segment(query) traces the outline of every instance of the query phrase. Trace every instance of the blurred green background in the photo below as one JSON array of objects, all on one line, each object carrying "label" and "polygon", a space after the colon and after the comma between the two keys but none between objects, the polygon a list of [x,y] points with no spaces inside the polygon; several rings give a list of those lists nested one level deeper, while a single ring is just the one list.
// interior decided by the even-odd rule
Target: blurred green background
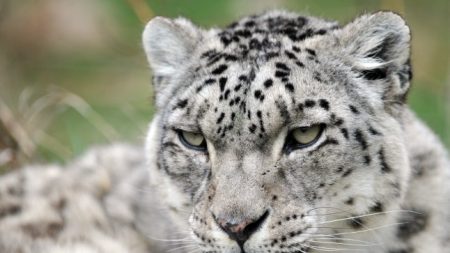
[{"label": "blurred green background", "polygon": [[65,161],[92,145],[118,141],[143,141],[147,125],[153,115],[151,84],[151,75],[141,48],[140,35],[144,25],[151,17],[159,15],[171,17],[184,16],[205,27],[222,26],[243,15],[258,13],[266,9],[281,8],[338,20],[342,23],[348,22],[357,15],[382,9],[395,11],[402,14],[413,30],[412,57],[414,72],[413,88],[408,101],[422,119],[427,122],[446,144],[450,147],[450,120],[449,15],[449,0],[342,0],[338,1],[300,0],[269,1],[265,0],[244,1],[240,0],[77,0],[0,0],[0,166],[3,170],[13,168],[29,162]]}]

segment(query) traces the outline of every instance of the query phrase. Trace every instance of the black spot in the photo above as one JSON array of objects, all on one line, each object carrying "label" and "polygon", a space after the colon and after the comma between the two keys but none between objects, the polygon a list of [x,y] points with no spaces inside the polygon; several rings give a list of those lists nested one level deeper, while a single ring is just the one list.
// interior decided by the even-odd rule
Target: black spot
[{"label": "black spot", "polygon": [[242,37],[247,38],[251,37],[251,32],[249,30],[245,29],[246,30],[239,30],[235,31],[235,35]]},{"label": "black spot", "polygon": [[282,119],[283,119],[283,124],[287,124],[291,119],[288,108],[285,101],[281,98],[277,100],[276,99],[275,103]]},{"label": "black spot", "polygon": [[342,128],[341,130],[340,128],[342,135],[343,133],[344,138],[347,139],[349,138],[348,134],[348,130],[346,128]]},{"label": "black spot", "polygon": [[223,73],[228,67],[227,65],[222,64],[212,71],[213,76],[214,75],[218,75]]},{"label": "black spot", "polygon": [[224,118],[225,117],[225,113],[222,112],[218,118],[216,122],[218,124],[220,124]]},{"label": "black spot", "polygon": [[329,109],[329,103],[328,101],[324,99],[320,99],[319,102],[319,106],[328,111]]},{"label": "black spot", "polygon": [[391,172],[393,170],[390,167],[387,163],[385,158],[384,151],[383,149],[380,149],[378,153],[378,156],[380,160],[381,171],[385,173]]},{"label": "black spot", "polygon": [[228,61],[237,61],[238,59],[238,57],[234,55],[228,54],[225,56],[225,60]]},{"label": "black spot", "polygon": [[301,41],[306,39],[307,38],[311,37],[315,34],[314,33],[312,29],[307,29],[306,31],[297,37],[296,38],[297,41]]},{"label": "black spot", "polygon": [[259,99],[261,96],[261,90],[256,90],[254,93],[255,98]]},{"label": "black spot", "polygon": [[240,75],[238,79],[241,81],[246,82],[248,81],[248,77],[244,75]]},{"label": "black spot", "polygon": [[321,82],[322,82],[322,80],[321,76],[318,72],[314,72],[313,75],[313,77],[316,81]]},{"label": "black spot", "polygon": [[275,52],[269,52],[265,54],[265,57],[267,61],[271,59],[279,56],[279,53]]},{"label": "black spot", "polygon": [[250,40],[249,44],[249,48],[253,50],[261,50],[262,47],[262,43],[256,39],[255,40],[254,38]]},{"label": "black spot", "polygon": [[278,70],[275,72],[275,76],[279,78],[285,77],[289,76],[289,72],[279,71]]},{"label": "black spot", "polygon": [[294,60],[298,59],[297,58],[294,53],[291,52],[287,50],[286,49],[285,53],[288,58]]},{"label": "black spot", "polygon": [[210,78],[208,79],[206,79],[203,84],[199,86],[196,90],[197,93],[201,91],[204,87],[212,84],[216,82],[216,79]]},{"label": "black spot", "polygon": [[216,50],[212,49],[213,50],[209,50],[203,53],[202,52],[201,58],[212,57],[210,56],[216,54]]},{"label": "black spot", "polygon": [[321,29],[317,31],[316,34],[321,35],[323,35],[327,33],[328,32],[324,29]]},{"label": "black spot", "polygon": [[356,129],[353,134],[353,135],[356,140],[361,146],[362,149],[365,150],[367,149],[368,145],[362,132],[360,129]]},{"label": "black spot", "polygon": [[286,64],[279,62],[278,62],[275,64],[276,68],[281,69],[281,70],[289,72],[290,71],[290,67],[289,69]]},{"label": "black spot", "polygon": [[294,87],[292,83],[287,83],[286,82],[285,87],[289,92],[294,92]]},{"label": "black spot", "polygon": [[223,92],[224,91],[227,80],[227,78],[225,77],[221,77],[219,80],[220,90]]},{"label": "black spot", "polygon": [[382,203],[380,202],[376,202],[375,205],[370,208],[371,213],[372,212],[377,212],[375,213],[382,212],[383,212],[384,208]]},{"label": "black spot", "polygon": [[271,79],[267,79],[264,83],[264,87],[267,88],[271,87],[273,84],[273,80]]},{"label": "black spot", "polygon": [[234,90],[235,92],[239,91],[242,86],[241,84],[237,84],[239,85],[235,86]]},{"label": "black spot", "polygon": [[230,92],[230,91],[231,90],[227,89],[224,94],[224,99],[227,100],[228,100]]},{"label": "black spot", "polygon": [[343,173],[342,176],[342,177],[346,177],[350,175],[353,171],[352,169],[349,169]]},{"label": "black spot", "polygon": [[254,133],[257,127],[255,124],[253,124],[249,127],[249,131],[252,133]]},{"label": "black spot", "polygon": [[369,126],[369,130],[368,128],[370,134],[375,135],[381,135],[378,131],[373,128],[374,127]]},{"label": "black spot", "polygon": [[354,198],[350,197],[349,199],[345,201],[345,204],[349,205],[353,205],[354,203]]},{"label": "black spot", "polygon": [[316,102],[312,100],[305,100],[305,107],[306,107],[310,108],[315,106]]},{"label": "black spot", "polygon": [[301,49],[299,47],[295,46],[293,46],[292,49],[293,51],[297,52],[297,53],[301,51]]},{"label": "black spot", "polygon": [[231,43],[231,39],[227,36],[224,34],[219,35],[220,37],[220,39],[224,46],[226,47]]},{"label": "black spot", "polygon": [[368,165],[371,163],[371,157],[369,155],[365,155],[364,158],[364,162],[367,166]]},{"label": "black spot", "polygon": [[344,122],[342,118],[337,118],[339,119],[336,119],[333,123],[337,126],[341,126]]},{"label": "black spot", "polygon": [[205,85],[208,85],[213,83],[217,80],[215,79],[209,78],[211,79],[206,79],[204,82]]},{"label": "black spot", "polygon": [[252,27],[256,25],[256,23],[252,20],[247,21],[245,24],[244,22],[244,26],[248,27]]},{"label": "black spot", "polygon": [[186,107],[187,103],[188,105],[188,101],[189,100],[186,99],[178,101],[174,109],[181,108],[181,109]]},{"label": "black spot", "polygon": [[312,56],[316,56],[316,54],[315,50],[307,48],[306,47],[306,51]]},{"label": "black spot", "polygon": [[300,61],[295,61],[295,64],[300,67],[303,68],[306,66]]},{"label": "black spot", "polygon": [[397,238],[398,237],[404,240],[410,239],[413,236],[424,230],[426,228],[428,220],[428,216],[426,213],[418,211],[415,211],[411,212],[405,213],[399,218],[399,223],[403,223],[398,226],[397,234]]},{"label": "black spot", "polygon": [[259,110],[258,109],[257,113],[256,113],[258,118],[262,118],[262,112]]},{"label": "black spot", "polygon": [[353,105],[349,105],[349,107],[352,113],[357,114],[359,114],[359,112]]},{"label": "black spot", "polygon": [[209,57],[208,61],[207,66],[210,66],[214,64],[220,60],[220,59],[224,56],[220,54],[216,54],[211,57]]}]

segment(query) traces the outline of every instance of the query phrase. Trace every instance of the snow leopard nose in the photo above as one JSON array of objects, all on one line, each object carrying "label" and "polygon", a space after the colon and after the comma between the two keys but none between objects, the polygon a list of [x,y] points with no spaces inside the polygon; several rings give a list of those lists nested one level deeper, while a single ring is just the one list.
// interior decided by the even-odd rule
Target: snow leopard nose
[{"label": "snow leopard nose", "polygon": [[228,234],[229,237],[237,242],[242,249],[244,243],[249,239],[251,235],[255,233],[261,226],[269,215],[268,209],[264,214],[257,219],[253,220],[249,219],[243,221],[239,223],[232,222],[228,220],[224,219],[217,218],[213,215],[216,222],[223,231]]}]

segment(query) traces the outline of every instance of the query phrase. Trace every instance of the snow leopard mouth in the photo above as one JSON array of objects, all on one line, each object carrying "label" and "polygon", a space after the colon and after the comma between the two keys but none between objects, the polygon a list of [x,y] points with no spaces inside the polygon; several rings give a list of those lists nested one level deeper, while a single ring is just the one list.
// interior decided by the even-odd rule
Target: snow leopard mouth
[{"label": "snow leopard mouth", "polygon": [[250,238],[254,233],[261,229],[262,224],[263,224],[269,215],[270,214],[269,210],[266,210],[262,216],[258,219],[245,227],[241,232],[237,233],[232,233],[226,229],[221,227],[224,232],[228,234],[229,238],[237,242],[238,245],[241,251],[240,253],[246,253],[245,248],[244,250],[244,245]]}]

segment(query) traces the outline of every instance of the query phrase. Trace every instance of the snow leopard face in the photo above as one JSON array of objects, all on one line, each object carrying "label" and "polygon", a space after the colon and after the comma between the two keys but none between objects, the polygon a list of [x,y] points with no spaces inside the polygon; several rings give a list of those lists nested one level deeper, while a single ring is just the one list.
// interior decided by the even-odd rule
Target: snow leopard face
[{"label": "snow leopard face", "polygon": [[409,62],[409,29],[398,15],[386,12],[365,15],[342,27],[334,22],[277,11],[256,16],[246,17],[224,29],[204,30],[181,18],[173,20],[156,18],[149,22],[144,33],[144,46],[154,74],[154,86],[158,111],[148,138],[149,151],[156,164],[152,171],[152,181],[157,183],[170,211],[191,234],[201,252],[312,252],[336,247],[339,243],[358,249],[371,242],[359,240],[364,234],[372,233],[374,228],[389,225],[404,193],[408,164],[400,125],[396,119],[396,113],[403,105],[411,77]]}]

